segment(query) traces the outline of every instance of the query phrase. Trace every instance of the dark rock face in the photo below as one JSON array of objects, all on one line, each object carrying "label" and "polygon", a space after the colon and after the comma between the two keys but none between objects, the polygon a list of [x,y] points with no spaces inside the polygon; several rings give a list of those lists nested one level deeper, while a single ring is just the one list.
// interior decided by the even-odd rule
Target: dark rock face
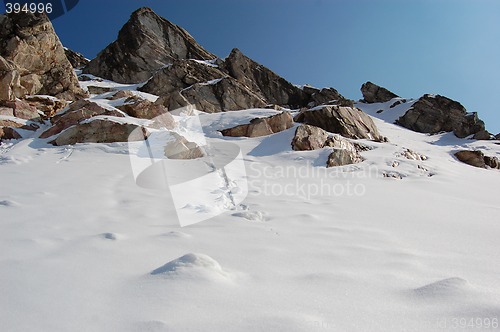
[{"label": "dark rock face", "polygon": [[70,63],[66,57],[63,47],[53,28],[51,23],[45,14],[22,13],[15,14],[0,15],[0,78],[2,82],[0,96],[5,100],[12,100],[16,97],[21,98],[27,95],[42,94],[49,95],[68,100],[74,100],[86,96],[84,92],[79,86],[77,78]]},{"label": "dark rock face", "polygon": [[499,161],[497,157],[484,156],[484,153],[478,150],[462,150],[455,153],[455,157],[462,162],[475,167],[481,168],[485,168],[490,167],[490,168],[499,169],[500,167]]},{"label": "dark rock face", "polygon": [[367,114],[356,108],[336,106],[323,106],[323,107],[311,110],[307,110],[300,113],[296,116],[295,121],[319,127],[331,133],[336,133],[348,138],[359,139],[367,139],[377,141],[384,141],[373,121]]},{"label": "dark rock face", "polygon": [[302,90],[306,93],[308,97],[307,104],[308,107],[313,107],[321,105],[332,104],[336,105],[341,106],[353,107],[354,104],[352,100],[347,99],[340,94],[336,89],[332,88],[326,88],[320,89],[309,86],[304,86]]},{"label": "dark rock face", "polygon": [[178,59],[194,59],[207,60],[212,59],[216,57],[201,47],[188,32],[158,15],[148,8],[141,8],[133,13],[130,19],[119,32],[117,40],[100,52],[96,58],[92,60],[84,70],[84,73],[88,73],[121,83],[139,83],[147,80],[158,70]]},{"label": "dark rock face", "polygon": [[395,123],[414,131],[433,134],[441,132],[453,132],[457,137],[462,138],[485,130],[484,122],[477,118],[477,113],[467,113],[466,109],[459,103],[448,98],[438,95],[435,96],[426,94],[422,97],[401,117]]},{"label": "dark rock face", "polygon": [[189,87],[194,84],[208,82],[216,79],[220,79],[228,76],[227,73],[222,72],[219,68],[192,60],[175,60],[172,65],[166,67],[156,72],[150,80],[139,90],[149,93],[161,96],[165,96]]},{"label": "dark rock face", "polygon": [[86,123],[74,125],[63,132],[54,140],[49,143],[57,146],[68,145],[78,143],[110,143],[117,142],[138,141],[145,140],[150,134],[143,128],[143,135],[130,135],[133,133],[139,133],[142,131],[140,130],[135,131],[139,126],[132,124],[123,124],[108,120],[100,119],[96,119]]},{"label": "dark rock face", "polygon": [[257,137],[264,136],[283,131],[292,127],[293,125],[293,119],[289,112],[284,112],[265,118],[256,118],[252,120],[249,124],[240,125],[232,128],[221,130],[222,135],[226,136],[239,137]]},{"label": "dark rock face", "polygon": [[23,137],[14,129],[10,127],[0,127],[0,142],[4,140],[17,139],[19,139]]},{"label": "dark rock face", "polygon": [[236,80],[230,77],[229,77],[205,83],[197,83],[188,88],[176,93],[171,94],[169,98],[164,102],[168,104],[169,111],[190,105],[194,105],[196,109],[209,113],[225,111],[232,111],[253,108],[261,108],[266,105],[265,101],[258,95],[241,84]]},{"label": "dark rock face", "polygon": [[486,130],[482,130],[474,134],[473,139],[480,140],[488,140],[492,139],[492,135]]},{"label": "dark rock face", "polygon": [[394,98],[400,97],[392,92],[371,82],[367,82],[362,85],[361,90],[365,103],[381,103],[389,101]]},{"label": "dark rock face", "polygon": [[90,61],[84,57],[81,53],[79,53],[67,48],[64,48],[65,53],[68,60],[72,66],[72,67],[76,69],[80,69],[86,66]]},{"label": "dark rock face", "polygon": [[225,67],[230,75],[257,93],[264,97],[268,104],[287,105],[291,107],[297,107],[304,106],[304,103],[307,99],[307,95],[299,88],[293,85],[267,68],[257,63],[251,59],[245,56],[242,52],[235,48],[225,60]]}]

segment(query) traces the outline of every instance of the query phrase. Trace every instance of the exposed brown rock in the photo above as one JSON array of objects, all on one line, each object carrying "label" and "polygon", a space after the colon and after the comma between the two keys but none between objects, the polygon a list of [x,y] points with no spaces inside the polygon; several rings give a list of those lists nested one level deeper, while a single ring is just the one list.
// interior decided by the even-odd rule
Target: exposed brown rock
[{"label": "exposed brown rock", "polygon": [[427,95],[422,97],[401,117],[395,122],[404,127],[418,132],[434,134],[441,132],[453,132],[457,137],[462,138],[485,130],[484,122],[477,118],[477,113],[467,113],[466,109],[459,103],[448,98],[438,95]]},{"label": "exposed brown rock", "polygon": [[323,107],[300,112],[294,120],[303,123],[319,127],[331,133],[336,133],[348,138],[359,139],[367,139],[377,141],[382,141],[385,139],[379,134],[378,130],[373,121],[367,114],[356,108],[336,106],[323,106]]},{"label": "exposed brown rock", "polygon": [[[0,56],[15,66],[14,70],[9,72],[12,79],[7,79],[8,92],[2,91],[0,95],[11,95],[8,99],[12,100],[12,94],[19,98],[29,95],[42,94],[56,96],[62,99],[73,100],[87,95],[79,86],[77,78],[69,61],[48,17],[44,14],[22,13],[1,15],[0,24]],[[23,89],[17,86],[17,78],[19,74],[19,82]],[[0,90],[5,89],[3,84]],[[6,80],[5,75],[2,81]],[[0,67],[5,67],[4,63]]]},{"label": "exposed brown rock", "polygon": [[29,105],[40,111],[44,113],[46,117],[51,117],[66,107],[68,103],[66,101],[58,99],[46,97],[47,96],[38,96],[27,96],[26,101]]},{"label": "exposed brown rock", "polygon": [[131,103],[126,104],[116,107],[119,109],[133,117],[147,119],[152,119],[157,117],[163,114],[166,114],[165,117],[170,116],[172,124],[174,121],[172,117],[168,112],[167,108],[165,106],[151,102],[147,100],[143,100],[139,99]]},{"label": "exposed brown rock", "polygon": [[463,162],[472,166],[482,168],[486,168],[485,158],[484,153],[478,150],[473,151],[471,150],[463,150],[455,153],[456,158],[462,162]]},{"label": "exposed brown rock", "polygon": [[14,116],[25,120],[40,121],[40,115],[35,107],[31,106],[27,101],[16,99],[18,100],[12,101],[0,101],[0,106],[1,112],[5,115],[9,115],[11,109],[12,111],[12,116]]},{"label": "exposed brown rock", "polygon": [[398,96],[392,92],[371,82],[367,82],[362,85],[361,90],[365,102],[370,103],[381,103],[389,101],[394,98],[397,98]]},{"label": "exposed brown rock", "polygon": [[139,83],[147,80],[158,70],[178,59],[195,59],[206,60],[215,58],[215,56],[201,47],[188,32],[158,15],[148,8],[141,8],[134,12],[127,23],[123,26],[118,35],[118,39],[98,54],[98,56],[89,63],[84,72],[115,81],[121,83]]},{"label": "exposed brown rock", "polygon": [[[78,100],[80,101],[73,102],[65,113],[54,116],[51,120],[53,126],[48,129],[40,135],[40,138],[47,138],[57,134],[68,128],[77,124],[84,120],[91,118],[98,115],[106,115],[119,117],[123,117],[122,114],[114,110],[109,110],[104,108],[93,102],[86,100]],[[89,127],[81,127],[82,130]]]},{"label": "exposed brown rock", "polygon": [[323,148],[328,137],[328,133],[319,127],[303,124],[296,128],[294,137],[292,141],[292,149],[297,151],[312,150]]},{"label": "exposed brown rock", "polygon": [[68,145],[79,143],[110,143],[117,142],[138,141],[145,140],[150,134],[144,129],[135,131],[139,126],[132,124],[123,124],[109,120],[101,119],[96,119],[89,122],[72,126],[63,132],[54,140],[49,143],[57,146]]},{"label": "exposed brown rock", "polygon": [[265,118],[256,118],[252,120],[249,124],[240,125],[232,128],[221,130],[222,135],[226,136],[239,137],[257,137],[269,135],[275,133],[291,128],[293,125],[293,119],[289,112],[284,112]]},{"label": "exposed brown rock", "polygon": [[492,134],[490,133],[486,130],[482,130],[474,134],[473,139],[480,140],[488,140],[492,139]]}]

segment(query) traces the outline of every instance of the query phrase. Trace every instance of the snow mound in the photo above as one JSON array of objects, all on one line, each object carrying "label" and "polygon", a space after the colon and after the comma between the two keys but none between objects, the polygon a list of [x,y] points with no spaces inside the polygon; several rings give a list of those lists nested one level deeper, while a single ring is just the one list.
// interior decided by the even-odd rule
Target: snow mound
[{"label": "snow mound", "polygon": [[456,296],[468,293],[470,290],[470,286],[467,280],[457,277],[452,277],[435,282],[418,288],[413,291],[420,297],[432,299],[432,298],[436,298],[449,297]]},{"label": "snow mound", "polygon": [[193,237],[191,235],[183,232],[177,231],[173,231],[163,234],[164,237],[177,238],[185,238],[185,239]]},{"label": "snow mound", "polygon": [[190,253],[171,261],[164,265],[152,271],[150,275],[160,275],[168,277],[177,276],[214,280],[221,279],[227,279],[231,276],[222,269],[221,265],[215,260],[207,255],[194,253]]}]

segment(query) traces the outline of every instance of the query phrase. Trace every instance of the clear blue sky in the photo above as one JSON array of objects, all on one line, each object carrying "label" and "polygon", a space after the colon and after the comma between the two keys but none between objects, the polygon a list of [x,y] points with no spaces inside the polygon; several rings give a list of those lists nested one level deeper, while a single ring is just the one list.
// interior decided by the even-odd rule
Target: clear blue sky
[{"label": "clear blue sky", "polygon": [[261,0],[213,0],[209,1],[169,0],[81,0],[76,8],[53,22],[55,27],[65,45],[91,58],[116,38],[119,29],[127,20],[131,12],[142,6],[149,6],[160,15],[185,28],[207,49],[220,57],[225,57],[233,47],[238,47],[246,54],[296,84],[309,84],[320,87],[332,86],[351,99],[361,99],[360,85],[368,80],[386,87],[403,97],[416,98],[425,93],[437,93],[458,100],[470,111],[477,111],[489,130],[496,134],[500,132],[500,103],[496,102],[500,94],[500,0]]}]

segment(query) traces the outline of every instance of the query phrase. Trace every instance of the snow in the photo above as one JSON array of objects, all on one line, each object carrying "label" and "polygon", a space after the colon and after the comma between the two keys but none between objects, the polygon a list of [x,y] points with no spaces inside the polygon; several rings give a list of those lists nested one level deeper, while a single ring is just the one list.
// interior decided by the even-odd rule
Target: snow
[{"label": "snow", "polygon": [[[408,102],[389,109],[390,103],[357,106],[371,114],[382,135],[389,137],[389,143],[360,142],[373,148],[360,154],[367,160],[360,164],[336,168],[324,168],[329,150],[294,152],[290,144],[295,128],[266,137],[250,138],[221,137],[219,130],[278,113],[273,110],[256,109],[214,114],[195,112],[196,117],[175,117],[193,132],[198,118],[207,141],[212,144],[216,158],[206,162],[202,171],[212,175],[219,186],[203,192],[202,187],[179,187],[183,194],[161,187],[143,187],[134,175],[127,143],[81,144],[56,148],[37,138],[9,142],[0,146],[0,331],[455,331],[454,319],[480,319],[475,326],[500,318],[499,217],[498,192],[500,171],[475,168],[457,161],[452,153],[459,149],[480,149],[490,156],[500,156],[500,146],[493,142],[458,139],[452,134],[427,135],[410,131],[391,123],[412,104]],[[211,167],[235,160],[234,151],[241,153],[241,165],[235,168],[246,173],[247,194],[241,184],[229,183]],[[182,228],[178,221],[179,205],[192,215],[203,216],[214,211],[212,218]],[[182,161],[172,177],[190,174],[197,162]],[[212,205],[200,207],[196,203],[204,194],[217,196]],[[232,206],[227,192],[238,194],[238,187],[246,198]],[[428,158],[424,160],[410,160],[403,155],[407,148]],[[401,179],[383,177],[390,172],[401,175]],[[229,144],[237,149],[225,149],[223,144]],[[192,139],[203,139],[195,131]],[[235,174],[225,174],[231,180]]]}]

